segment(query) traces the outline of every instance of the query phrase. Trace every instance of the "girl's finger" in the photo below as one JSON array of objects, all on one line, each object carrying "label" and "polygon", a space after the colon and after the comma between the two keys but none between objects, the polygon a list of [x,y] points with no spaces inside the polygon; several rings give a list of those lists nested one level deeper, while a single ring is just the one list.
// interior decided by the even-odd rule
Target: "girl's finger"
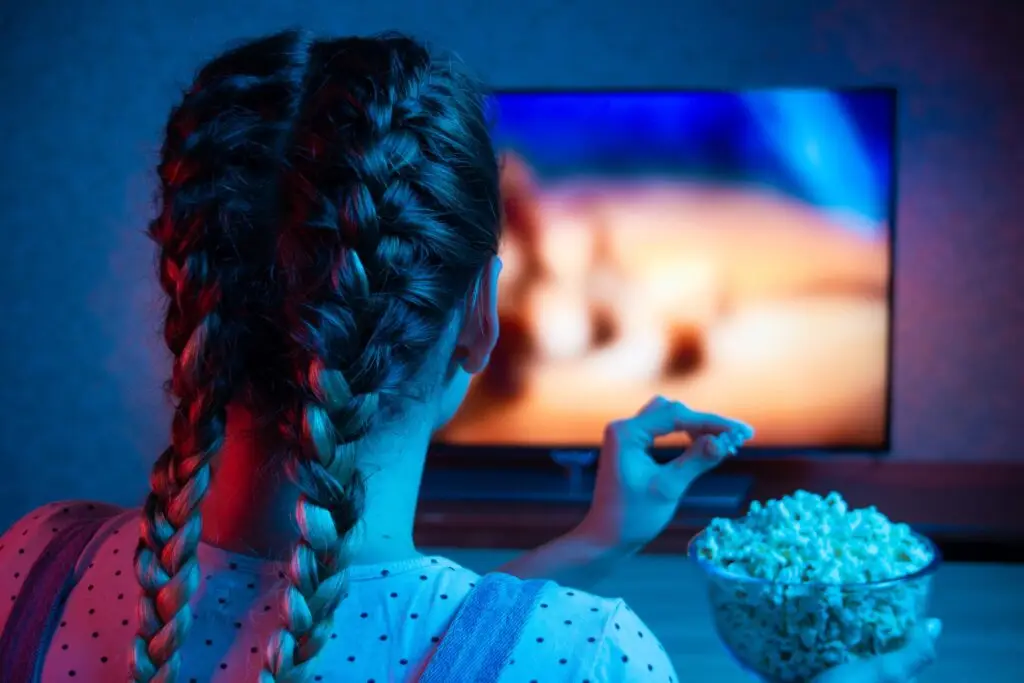
[{"label": "girl's finger", "polygon": [[731,440],[722,436],[703,435],[699,437],[678,457],[661,466],[658,476],[658,487],[662,494],[673,500],[680,499],[697,478],[715,467],[734,451]]},{"label": "girl's finger", "polygon": [[936,619],[929,619],[923,627],[918,629],[904,648],[898,651],[880,656],[876,661],[880,679],[884,675],[895,672],[903,677],[903,680],[909,680],[921,674],[935,659],[935,642],[941,631],[941,622]]},{"label": "girl's finger", "polygon": [[850,683],[854,681],[869,683],[882,683],[890,681],[912,681],[924,671],[935,660],[935,642],[941,631],[941,622],[936,619],[929,619],[924,626],[915,630],[905,647],[899,650],[867,659],[858,660],[827,671],[814,679],[814,683]]},{"label": "girl's finger", "polygon": [[745,440],[753,436],[753,428],[741,422],[710,413],[704,413],[692,411],[680,402],[658,397],[647,404],[632,420],[634,426],[653,438],[678,432],[717,435],[732,432],[743,435]]}]

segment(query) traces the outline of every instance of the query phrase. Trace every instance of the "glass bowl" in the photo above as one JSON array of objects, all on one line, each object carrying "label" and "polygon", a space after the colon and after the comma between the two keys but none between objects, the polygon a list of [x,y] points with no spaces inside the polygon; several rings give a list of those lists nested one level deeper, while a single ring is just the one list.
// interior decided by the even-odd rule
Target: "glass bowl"
[{"label": "glass bowl", "polygon": [[927,538],[914,534],[932,552],[929,564],[916,572],[894,579],[854,584],[824,583],[784,583],[730,574],[700,556],[699,549],[705,530],[690,539],[687,555],[706,574],[708,597],[716,633],[730,655],[743,669],[764,683],[799,683],[811,681],[824,671],[853,659],[892,651],[902,647],[911,631],[926,619],[933,578],[942,562],[938,548]]}]

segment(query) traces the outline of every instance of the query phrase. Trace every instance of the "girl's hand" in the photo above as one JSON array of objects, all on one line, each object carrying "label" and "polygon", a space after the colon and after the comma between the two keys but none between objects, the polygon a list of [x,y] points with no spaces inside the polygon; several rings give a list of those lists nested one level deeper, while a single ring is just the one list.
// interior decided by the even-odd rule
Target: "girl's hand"
[{"label": "girl's hand", "polygon": [[[635,550],[650,542],[662,532],[674,516],[680,500],[693,481],[731,455],[754,434],[753,428],[741,422],[712,414],[696,412],[679,402],[657,396],[633,417],[613,422],[607,426],[600,454],[596,484],[591,508],[578,532],[600,547]],[[648,454],[656,438],[679,432],[688,434],[694,442],[685,452],[668,463],[659,464]]]},{"label": "girl's hand", "polygon": [[929,619],[910,639],[907,645],[900,650],[875,657],[845,664],[828,671],[815,679],[813,683],[908,683],[916,679],[935,659],[935,643],[941,633],[941,622],[936,619]]}]

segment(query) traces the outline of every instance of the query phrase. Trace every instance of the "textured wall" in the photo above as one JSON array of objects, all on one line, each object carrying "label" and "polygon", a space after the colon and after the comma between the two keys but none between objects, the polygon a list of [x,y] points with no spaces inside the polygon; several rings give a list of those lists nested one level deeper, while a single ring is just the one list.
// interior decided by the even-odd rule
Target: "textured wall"
[{"label": "textured wall", "polygon": [[1024,26],[1011,0],[844,0],[570,0],[351,2],[263,0],[91,0],[23,0],[0,9],[0,128],[3,132],[0,198],[3,383],[0,387],[0,528],[25,508],[53,497],[90,496],[131,503],[141,496],[148,462],[167,432],[159,382],[150,251],[140,232],[148,212],[149,174],[162,117],[197,62],[232,39],[299,23],[333,34],[400,28],[455,49],[496,86],[702,86],[895,84],[903,90],[898,214],[894,454],[901,459],[1011,459],[1021,457],[1016,418],[1024,401],[1020,256],[1024,250],[1024,138],[1021,71],[1011,67]]}]

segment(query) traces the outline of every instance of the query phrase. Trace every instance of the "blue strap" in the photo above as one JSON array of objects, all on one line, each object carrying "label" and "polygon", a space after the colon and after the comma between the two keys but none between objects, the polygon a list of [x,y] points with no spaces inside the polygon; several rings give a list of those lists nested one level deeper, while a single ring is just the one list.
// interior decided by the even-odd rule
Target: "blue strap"
[{"label": "blue strap", "polygon": [[508,661],[535,606],[541,591],[549,582],[540,580],[524,581],[506,574],[489,574],[482,577],[460,607],[420,678],[420,683],[450,683],[457,680],[461,683],[495,683]]}]

